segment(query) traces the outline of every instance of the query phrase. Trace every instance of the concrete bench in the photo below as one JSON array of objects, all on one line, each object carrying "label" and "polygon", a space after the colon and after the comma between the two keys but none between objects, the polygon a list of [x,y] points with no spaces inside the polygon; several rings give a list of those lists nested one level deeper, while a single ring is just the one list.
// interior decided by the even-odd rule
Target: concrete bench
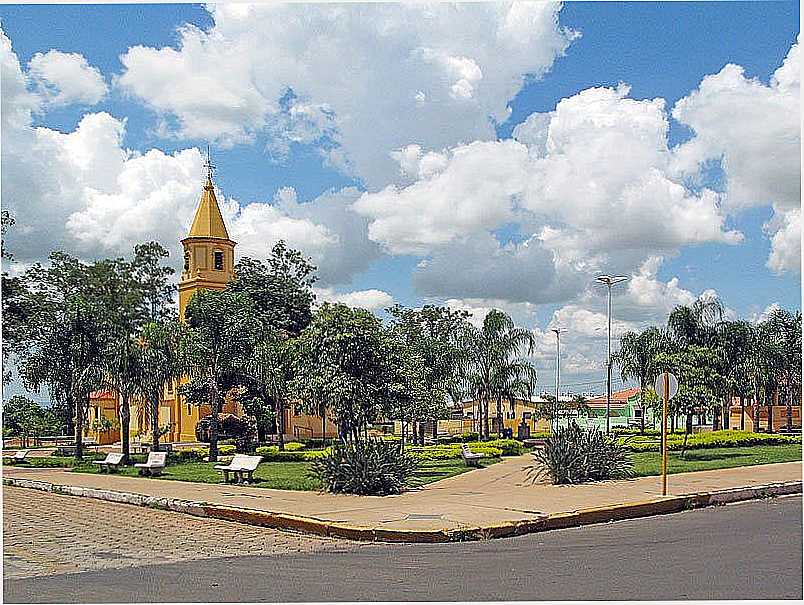
[{"label": "concrete bench", "polygon": [[25,460],[30,450],[17,450],[14,455],[6,458],[6,464],[12,465]]},{"label": "concrete bench", "polygon": [[253,473],[257,468],[262,459],[262,456],[253,456],[241,454],[236,454],[228,465],[217,465],[213,468],[223,473],[225,482],[229,482],[229,475],[231,474],[237,478],[238,484],[246,481],[251,482],[253,478]]},{"label": "concrete bench", "polygon": [[461,455],[467,467],[468,466],[475,466],[479,467],[479,461],[486,456],[482,453],[475,453],[470,450],[468,446],[464,443],[461,447]]},{"label": "concrete bench", "polygon": [[122,462],[123,458],[123,453],[108,453],[104,460],[97,460],[92,462],[100,466],[101,471],[105,470],[109,473],[112,469],[116,470]]},{"label": "concrete bench", "polygon": [[150,452],[147,461],[144,463],[138,463],[134,465],[137,468],[140,475],[148,475],[159,476],[166,465],[167,452]]}]

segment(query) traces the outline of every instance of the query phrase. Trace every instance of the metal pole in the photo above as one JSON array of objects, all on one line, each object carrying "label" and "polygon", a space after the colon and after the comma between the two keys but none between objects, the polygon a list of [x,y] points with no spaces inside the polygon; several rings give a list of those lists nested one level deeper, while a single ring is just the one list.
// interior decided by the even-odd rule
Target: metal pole
[{"label": "metal pole", "polygon": [[662,495],[667,496],[667,464],[668,460],[667,435],[668,398],[669,394],[669,374],[666,370],[663,375],[663,381],[664,387],[663,392],[662,438]]},{"label": "metal pole", "polygon": [[558,416],[559,408],[559,396],[560,374],[560,333],[557,329],[556,334],[556,381],[556,388],[555,411],[555,418],[556,428],[560,427],[559,426],[559,420]]},{"label": "metal pole", "polygon": [[612,284],[610,280],[607,284],[608,288],[608,302],[607,325],[607,385],[606,408],[606,433],[610,433],[610,410],[611,388],[611,298]]}]

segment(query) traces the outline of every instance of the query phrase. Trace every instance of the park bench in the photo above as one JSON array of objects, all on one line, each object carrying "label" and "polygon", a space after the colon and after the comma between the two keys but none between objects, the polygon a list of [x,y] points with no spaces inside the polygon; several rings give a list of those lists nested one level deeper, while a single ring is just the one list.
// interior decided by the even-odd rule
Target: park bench
[{"label": "park bench", "polygon": [[482,453],[475,453],[470,450],[468,446],[464,443],[461,447],[461,455],[467,467],[468,466],[478,466],[481,459],[486,456]]},{"label": "park bench", "polygon": [[104,460],[100,460],[92,461],[96,464],[99,465],[102,471],[105,470],[109,473],[112,469],[116,470],[122,462],[123,458],[123,454],[111,452],[107,454],[106,458]]},{"label": "park bench", "polygon": [[167,452],[151,452],[148,456],[146,463],[138,463],[134,465],[137,468],[140,475],[149,475],[156,476],[160,475],[166,464]]},{"label": "park bench", "polygon": [[6,458],[6,463],[12,465],[25,460],[30,450],[17,450],[14,455]]},{"label": "park bench", "polygon": [[251,482],[253,478],[253,473],[257,468],[262,459],[262,456],[253,456],[241,454],[236,454],[228,465],[217,465],[213,468],[223,473],[225,482],[228,482],[230,473],[237,478],[238,484],[246,481]]}]

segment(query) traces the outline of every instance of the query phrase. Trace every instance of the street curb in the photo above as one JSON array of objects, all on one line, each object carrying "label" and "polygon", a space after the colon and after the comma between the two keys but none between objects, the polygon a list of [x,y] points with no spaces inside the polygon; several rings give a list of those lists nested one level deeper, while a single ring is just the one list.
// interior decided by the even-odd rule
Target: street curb
[{"label": "street curb", "polygon": [[139,494],[56,484],[32,479],[4,478],[2,484],[72,496],[93,498],[113,502],[171,511],[198,516],[328,537],[375,542],[433,543],[495,539],[532,533],[670,513],[755,499],[802,493],[802,481],[781,482],[757,486],[741,487],[682,495],[661,497],[640,502],[597,507],[544,515],[529,519],[506,522],[495,525],[450,529],[412,530],[359,526],[307,517],[178,499],[153,497]]}]

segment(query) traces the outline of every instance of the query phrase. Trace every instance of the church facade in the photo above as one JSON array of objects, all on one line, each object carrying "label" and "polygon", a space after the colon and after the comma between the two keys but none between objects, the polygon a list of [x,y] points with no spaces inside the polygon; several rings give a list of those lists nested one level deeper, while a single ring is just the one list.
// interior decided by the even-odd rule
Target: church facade
[{"label": "church facade", "polygon": [[[178,287],[179,295],[179,317],[183,322],[186,309],[193,295],[200,290],[223,290],[234,275],[236,242],[230,239],[215,193],[211,170],[207,176],[199,203],[188,236],[181,241],[183,249],[183,267]],[[165,389],[160,400],[158,426],[167,429],[161,440],[165,442],[197,442],[196,429],[199,420],[212,413],[208,405],[190,405],[178,392],[178,384],[172,384]],[[116,443],[120,441],[120,399],[117,393],[110,391],[100,391],[91,394],[86,436],[94,438],[101,445]],[[310,438],[332,437],[337,435],[337,429],[330,419],[303,414],[300,405],[289,405],[285,411],[284,435],[287,440]],[[150,441],[150,416],[145,402],[138,398],[130,402],[131,410],[129,428],[132,440]],[[244,412],[240,403],[228,397],[220,413],[242,416]]]}]

